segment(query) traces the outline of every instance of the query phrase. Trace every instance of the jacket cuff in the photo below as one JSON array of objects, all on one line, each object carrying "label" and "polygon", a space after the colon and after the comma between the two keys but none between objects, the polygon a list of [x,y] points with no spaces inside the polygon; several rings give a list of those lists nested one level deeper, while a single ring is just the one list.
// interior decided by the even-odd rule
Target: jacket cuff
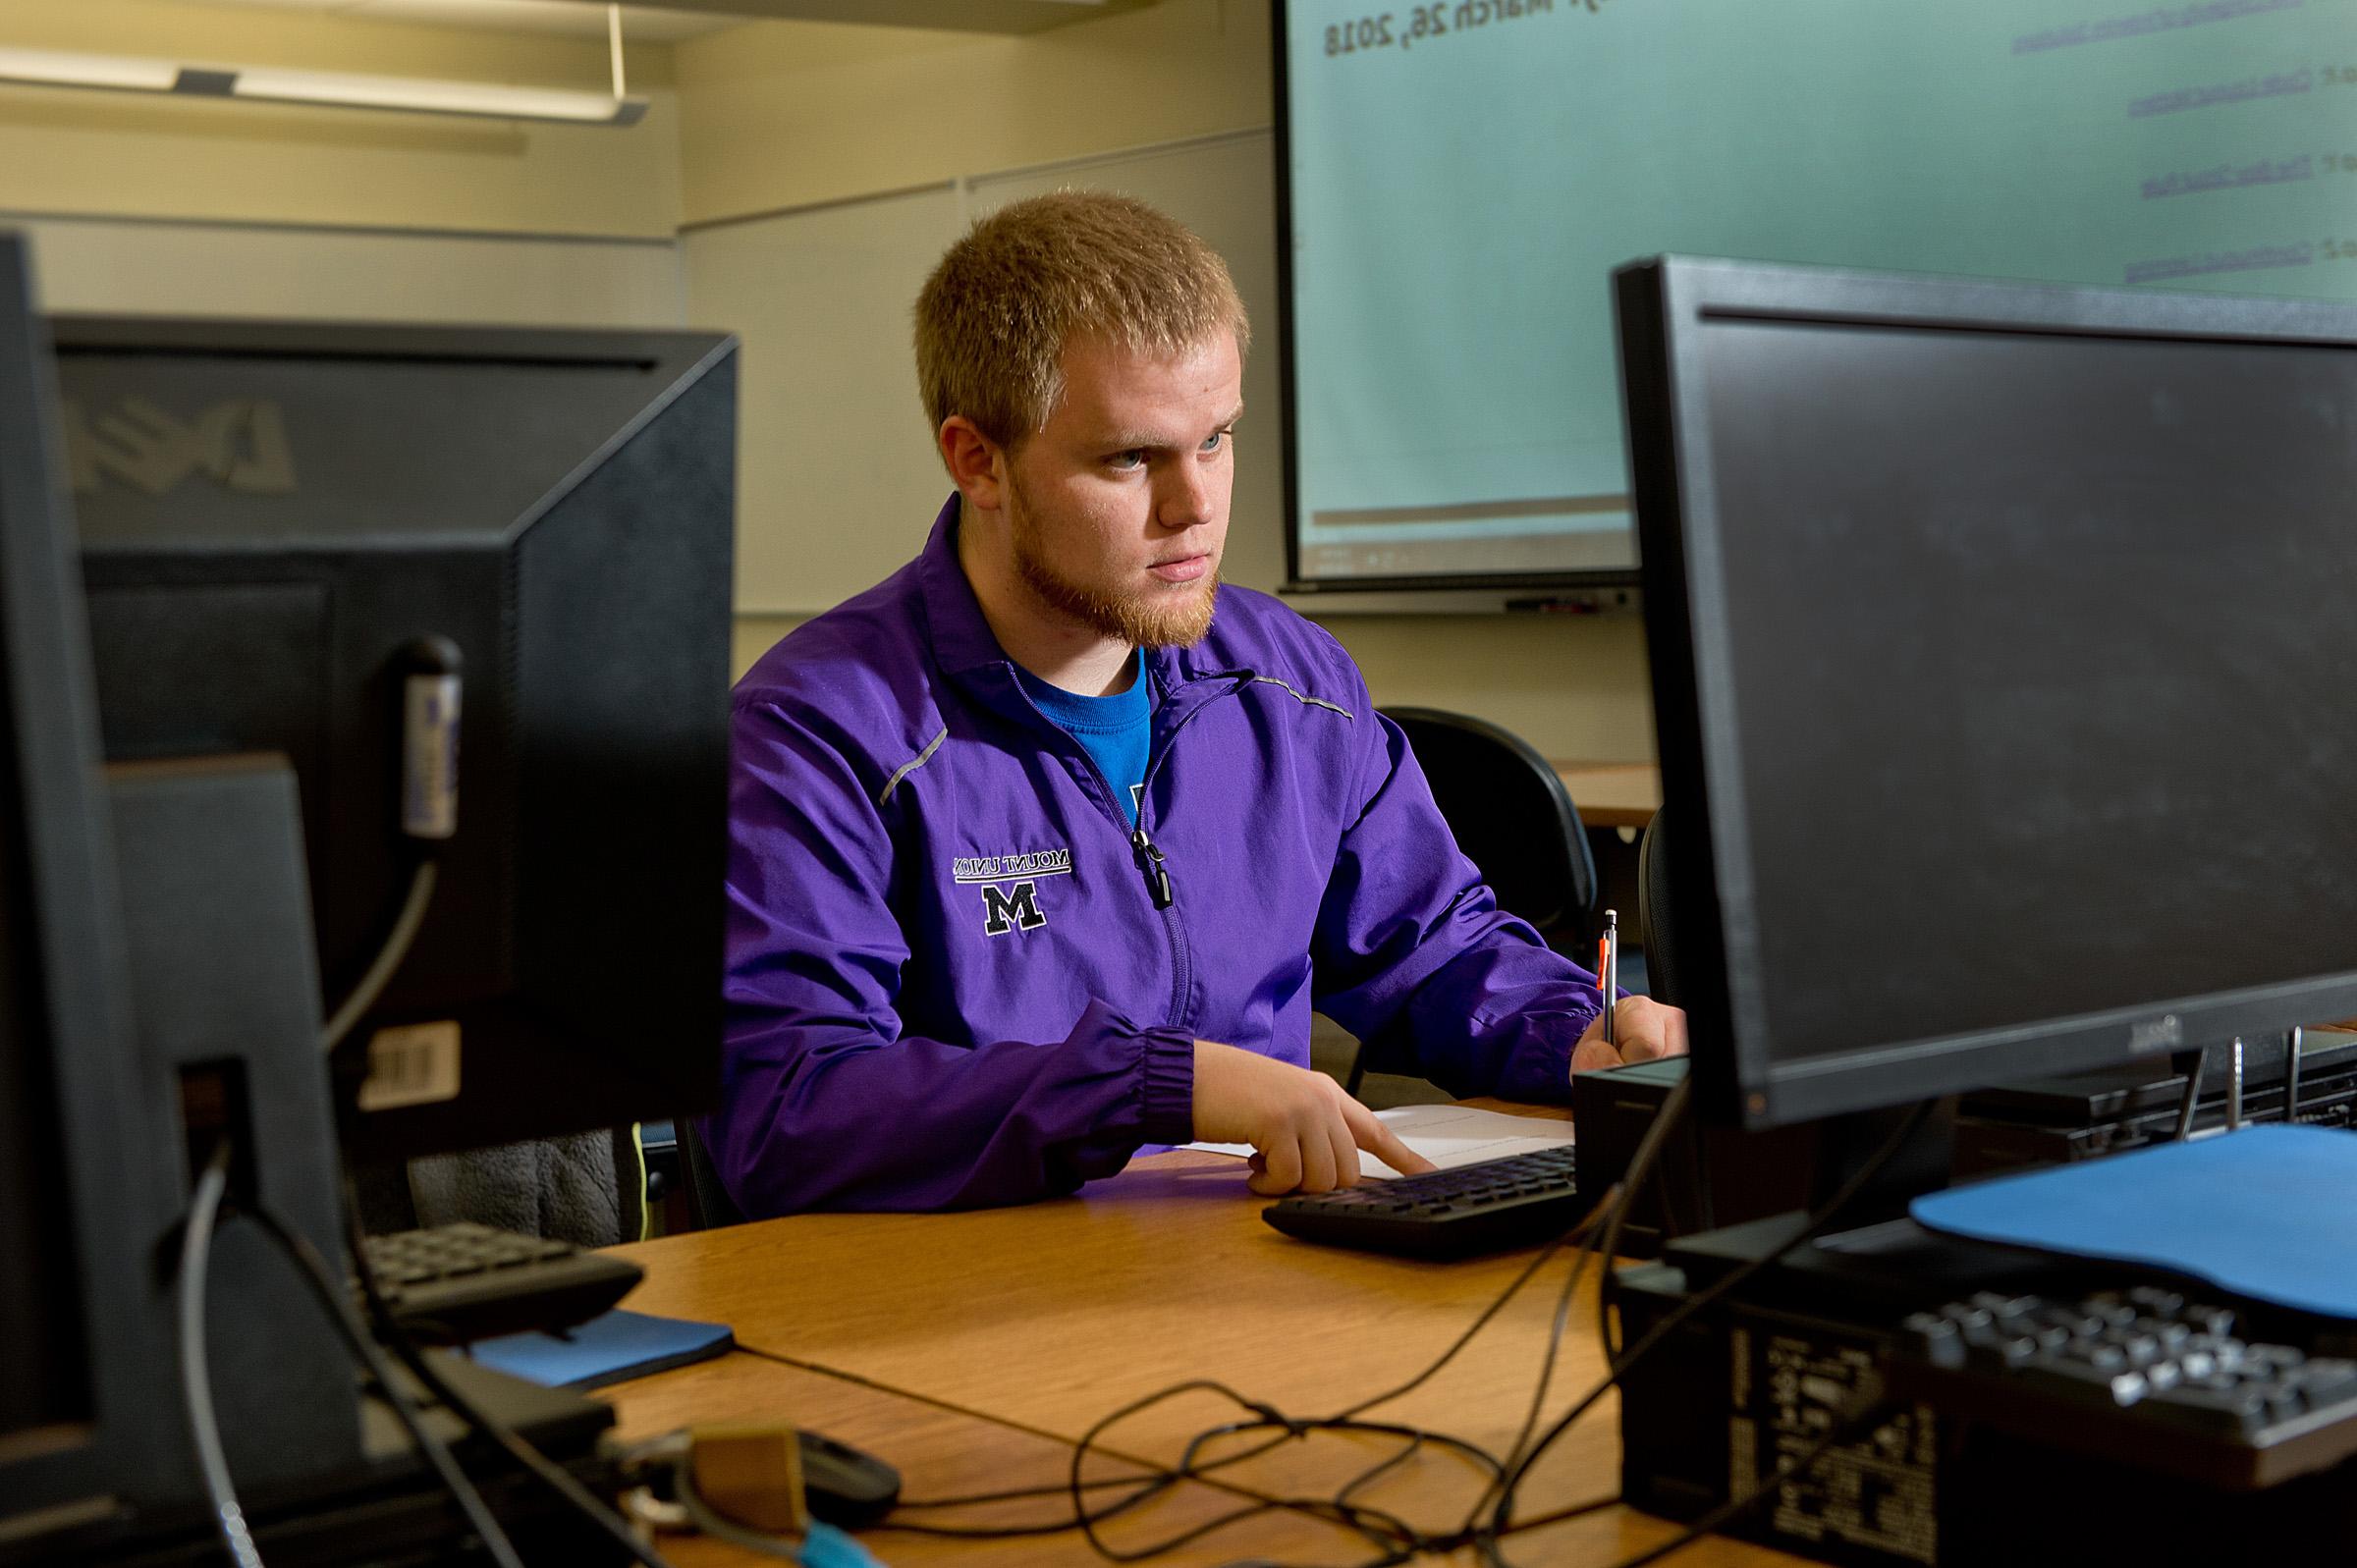
[{"label": "jacket cuff", "polygon": [[1194,1048],[1193,1038],[1184,1031],[1159,1027],[1141,1033],[1141,1140],[1148,1143],[1183,1144],[1194,1140],[1192,1117]]}]

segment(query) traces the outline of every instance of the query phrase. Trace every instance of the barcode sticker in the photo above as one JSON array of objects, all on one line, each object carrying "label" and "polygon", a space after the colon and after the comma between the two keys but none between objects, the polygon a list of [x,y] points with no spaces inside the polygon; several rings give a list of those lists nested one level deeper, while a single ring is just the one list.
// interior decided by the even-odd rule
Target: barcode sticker
[{"label": "barcode sticker", "polygon": [[358,1091],[357,1103],[361,1111],[376,1111],[456,1099],[461,1089],[461,1030],[455,1020],[383,1028],[374,1033],[368,1047],[369,1073]]}]

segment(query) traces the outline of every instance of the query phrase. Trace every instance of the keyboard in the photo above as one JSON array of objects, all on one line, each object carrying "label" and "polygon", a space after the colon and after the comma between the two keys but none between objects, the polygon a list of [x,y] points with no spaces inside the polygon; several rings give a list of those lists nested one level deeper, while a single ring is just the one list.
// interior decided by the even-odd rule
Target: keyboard
[{"label": "keyboard", "polygon": [[527,1236],[466,1222],[366,1237],[363,1242],[372,1271],[395,1318],[420,1343],[455,1344],[524,1330],[557,1330],[573,1326],[611,1308],[640,1280],[643,1271],[634,1265],[562,1241]]},{"label": "keyboard", "polygon": [[2244,1337],[2234,1310],[2194,1302],[2167,1288],[2142,1287],[2071,1299],[1982,1293],[1904,1319],[1891,1356],[1891,1393],[1934,1404],[1946,1418],[1969,1417],[2035,1437],[2067,1430],[2074,1443],[2122,1461],[2239,1488],[2258,1488],[2337,1464],[2357,1451],[2357,1362]]},{"label": "keyboard", "polygon": [[1264,1220],[1301,1241],[1430,1259],[1446,1259],[1549,1242],[1571,1228],[1584,1215],[1576,1190],[1573,1146],[1565,1144],[1485,1162],[1363,1184],[1323,1194],[1288,1196],[1263,1211]]}]

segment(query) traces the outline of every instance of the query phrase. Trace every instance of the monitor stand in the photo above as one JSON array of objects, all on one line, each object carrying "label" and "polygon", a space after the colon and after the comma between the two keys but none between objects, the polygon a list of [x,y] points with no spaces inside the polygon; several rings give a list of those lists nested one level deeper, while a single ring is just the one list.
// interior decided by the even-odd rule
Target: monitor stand
[{"label": "monitor stand", "polygon": [[[383,1399],[365,1391],[356,1362],[296,1268],[236,1206],[266,1205],[329,1260],[344,1259],[339,1181],[294,774],[281,757],[245,756],[111,767],[108,774],[137,1039],[134,1079],[144,1151],[86,1151],[121,1176],[123,1231],[156,1261],[137,1312],[108,1325],[91,1355],[132,1365],[153,1396],[138,1414],[146,1462],[109,1479],[116,1505],[108,1515],[30,1541],[0,1542],[0,1564],[26,1549],[42,1559],[217,1564],[222,1558],[188,1439],[173,1308],[178,1233],[195,1177],[222,1135],[235,1139],[230,1211],[216,1235],[207,1292],[208,1367],[231,1471],[266,1562],[288,1564],[465,1560],[466,1524]],[[427,1417],[459,1448],[462,1463],[531,1560],[587,1564],[623,1559],[619,1546],[446,1410]],[[611,1409],[572,1391],[543,1389],[450,1357],[438,1364],[451,1382],[600,1492],[613,1491],[597,1447]]]}]

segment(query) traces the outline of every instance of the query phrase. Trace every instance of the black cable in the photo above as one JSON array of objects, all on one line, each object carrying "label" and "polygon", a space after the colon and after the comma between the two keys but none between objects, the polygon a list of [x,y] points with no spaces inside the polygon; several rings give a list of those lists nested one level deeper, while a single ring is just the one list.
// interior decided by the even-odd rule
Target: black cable
[{"label": "black cable", "polygon": [[1677,1326],[1822,1231],[1892,1159],[1921,1126],[1937,1103],[1926,1101],[1918,1105],[1899,1124],[1882,1146],[1781,1245],[1741,1265],[1699,1293],[1690,1296],[1667,1314],[1610,1364],[1607,1375],[1564,1414],[1517,1463],[1508,1476],[1493,1514],[1490,1535],[1503,1536],[1511,1530],[1510,1512],[1515,1488],[1549,1447],[1626,1375],[1626,1371]]},{"label": "black cable", "polygon": [[509,1427],[481,1409],[439,1374],[395,1318],[367,1259],[355,1190],[347,1180],[342,1189],[347,1242],[368,1311],[380,1338],[426,1390],[474,1430],[490,1439],[626,1549],[645,1568],[672,1568],[668,1561],[641,1540],[621,1516],[594,1496],[574,1476],[545,1457]]},{"label": "black cable", "polygon": [[[1144,1396],[1097,1421],[1075,1444],[1068,1476],[1068,1491],[1078,1527],[1091,1548],[1111,1562],[1137,1562],[1168,1553],[1245,1519],[1280,1510],[1321,1518],[1358,1532],[1383,1554],[1359,1568],[1385,1568],[1406,1561],[1426,1546],[1423,1539],[1394,1516],[1343,1501],[1321,1499],[1262,1499],[1146,1547],[1124,1550],[1106,1541],[1096,1531],[1097,1520],[1081,1503],[1081,1469],[1104,1432],[1155,1405],[1191,1392],[1212,1392],[1255,1415],[1255,1422],[1229,1425],[1197,1435],[1187,1449],[1188,1464],[1204,1442],[1263,1425],[1282,1430],[1289,1439],[1313,1431],[1384,1430],[1395,1435],[1434,1437],[1411,1429],[1359,1422],[1345,1417],[1297,1422],[1212,1379],[1193,1379]],[[1482,1454],[1477,1446],[1454,1438],[1438,1438],[1467,1453]]]},{"label": "black cable", "polygon": [[[1452,1344],[1406,1381],[1370,1396],[1336,1415],[1292,1423],[1270,1410],[1271,1419],[1240,1426],[1219,1427],[1197,1434],[1188,1447],[1189,1452],[1204,1440],[1262,1427],[1275,1430],[1280,1435],[1267,1442],[1205,1464],[1187,1464],[1179,1469],[1161,1467],[1124,1455],[1107,1455],[1126,1464],[1135,1464],[1146,1472],[1145,1476],[1113,1476],[1079,1484],[1079,1491],[1105,1490],[1116,1486],[1139,1486],[1152,1483],[1154,1491],[1166,1490],[1179,1481],[1190,1481],[1258,1457],[1292,1439],[1297,1432],[1371,1432],[1375,1433],[1408,1433],[1473,1457],[1494,1474],[1503,1470],[1502,1463],[1477,1446],[1453,1436],[1376,1422],[1359,1422],[1361,1414],[1413,1392],[1449,1365],[1499,1313],[1556,1255],[1563,1245],[1579,1235],[1593,1235],[1603,1217],[1603,1205],[1599,1205],[1580,1221],[1547,1245],[1497,1296]],[[978,1507],[989,1502],[1008,1502],[1025,1497],[1072,1497],[1075,1488],[1069,1484],[1037,1487],[1015,1487],[998,1492],[975,1492],[965,1497],[938,1497],[901,1504],[901,1509],[952,1509],[956,1507]],[[1115,1420],[1124,1420],[1157,1403],[1204,1388],[1217,1388],[1247,1410],[1268,1410],[1265,1405],[1255,1405],[1233,1391],[1200,1381],[1189,1381],[1155,1391],[1115,1416]],[[1039,1528],[1039,1534],[1082,1528],[1083,1508],[1070,1519]],[[891,1528],[944,1535],[956,1532],[946,1526],[907,1526],[904,1523],[895,1523]],[[1137,1496],[1098,1515],[1098,1519],[1105,1519],[1144,1500]],[[1363,1475],[1343,1487],[1344,1493],[1368,1484]],[[1385,1469],[1404,1461],[1404,1455],[1394,1455],[1383,1464]],[[747,1346],[740,1346],[756,1356],[764,1356],[764,1351]]]},{"label": "black cable", "polygon": [[223,1545],[239,1568],[263,1568],[234,1487],[212,1399],[205,1328],[205,1295],[213,1237],[226,1188],[233,1148],[226,1139],[219,1142],[198,1179],[183,1230],[177,1286],[179,1345],[183,1395],[201,1479]]},{"label": "black cable", "polygon": [[1681,1075],[1657,1112],[1635,1152],[1620,1185],[1625,1189],[1624,1201],[1612,1212],[1601,1249],[1606,1261],[1607,1275],[1600,1283],[1598,1295],[1599,1339],[1608,1366],[1618,1352],[1612,1334],[1611,1261],[1618,1256],[1617,1249],[1628,1214],[1633,1210],[1636,1196],[1691,1097],[1691,1074]]},{"label": "black cable", "polygon": [[[1533,1398],[1508,1453],[1505,1469],[1468,1511],[1459,1532],[1479,1549],[1486,1563],[1504,1563],[1496,1543],[1497,1529],[1477,1530],[1476,1523],[1484,1509],[1497,1505],[1510,1511],[1510,1487],[1522,1473],[1534,1431],[1543,1413],[1571,1302],[1591,1256],[1602,1256],[1609,1271],[1627,1217],[1670,1132],[1683,1113],[1690,1095],[1690,1078],[1680,1078],[1656,1113],[1620,1181],[1608,1190],[1597,1213],[1602,1222],[1588,1225],[1575,1265],[1560,1295]],[[1610,1338],[1610,1308],[1606,1296],[1610,1273],[1599,1282],[1599,1333],[1608,1367],[1614,1354]]]},{"label": "black cable", "polygon": [[414,867],[409,887],[384,943],[366,970],[321,1029],[320,1049],[331,1053],[382,994],[411,947],[434,890],[437,874],[435,861],[425,858]]},{"label": "black cable", "polygon": [[[939,1510],[977,1507],[1002,1502],[1069,1494],[1069,1487],[1059,1483],[1048,1486],[954,1495],[940,1498],[902,1499],[895,1504],[895,1512]],[[1151,1476],[1142,1475],[1123,1478],[1104,1478],[1084,1483],[1083,1490],[1093,1491],[1137,1485]],[[1140,1469],[1157,1474],[1156,1468],[1140,1463]]]},{"label": "black cable", "polygon": [[[1537,1393],[1515,1443],[1519,1450],[1535,1429],[1580,1277],[1611,1220],[1624,1221],[1627,1206],[1686,1100],[1682,1087],[1666,1103],[1631,1163],[1631,1182],[1617,1186],[1581,1220],[1546,1245],[1438,1357],[1402,1382],[1358,1402],[1328,1418],[1290,1418],[1212,1380],[1192,1379],[1148,1394],[1096,1422],[1075,1444],[1066,1483],[1061,1488],[1014,1488],[903,1505],[934,1510],[1062,1492],[1070,1505],[1070,1516],[1049,1523],[1000,1527],[960,1527],[893,1520],[880,1528],[950,1538],[1006,1540],[1079,1530],[1097,1554],[1117,1563],[1141,1561],[1170,1552],[1243,1520],[1280,1509],[1324,1519],[1361,1534],[1382,1555],[1352,1568],[1388,1568],[1419,1554],[1475,1545],[1494,1555],[1492,1536],[1471,1523],[1495,1495],[1510,1509],[1510,1494],[1502,1490],[1511,1465],[1457,1437],[1394,1424],[1363,1421],[1364,1413],[1405,1395],[1440,1374],[1571,1241],[1581,1241],[1579,1256],[1558,1298]],[[1122,1549],[1107,1543],[1095,1528],[1183,1481],[1200,1478],[1316,1432],[1382,1433],[1404,1439],[1400,1448],[1344,1483],[1332,1498],[1260,1499],[1148,1547]],[[1353,1495],[1429,1444],[1444,1446],[1477,1462],[1491,1477],[1465,1524],[1447,1534],[1423,1534],[1394,1516],[1350,1501]],[[1177,1467],[1158,1467],[1120,1455],[1108,1456],[1141,1467],[1141,1476],[1085,1480],[1080,1473],[1106,1432],[1157,1404],[1194,1392],[1215,1392],[1257,1418],[1197,1433]],[[1264,1429],[1277,1433],[1271,1440],[1205,1463],[1198,1458],[1205,1443]],[[1124,1487],[1126,1493],[1105,1507],[1091,1509],[1088,1493]],[[1610,1498],[1581,1507],[1595,1509],[1618,1500]]]},{"label": "black cable", "polygon": [[[1071,1517],[1049,1524],[1003,1527],[959,1527],[916,1524],[896,1519],[881,1528],[970,1539],[1002,1539],[1080,1530],[1096,1551],[1116,1561],[1137,1561],[1166,1553],[1246,1518],[1281,1509],[1318,1517],[1359,1532],[1383,1554],[1353,1568],[1386,1568],[1422,1552],[1453,1550],[1473,1539],[1469,1525],[1446,1534],[1424,1535],[1389,1514],[1351,1502],[1351,1495],[1402,1463],[1425,1444],[1440,1445],[1473,1461],[1490,1474],[1482,1498],[1486,1502],[1507,1465],[1477,1445],[1445,1433],[1360,1419],[1365,1412],[1406,1395],[1443,1371],[1566,1245],[1579,1238],[1587,1243],[1560,1301],[1545,1369],[1552,1369],[1580,1271],[1613,1206],[1611,1194],[1578,1222],[1552,1240],[1439,1356],[1405,1380],[1326,1418],[1290,1418],[1217,1383],[1196,1379],[1157,1390],[1097,1423],[1075,1447],[1071,1472],[1062,1488],[1021,1488],[904,1505],[930,1508],[976,1504],[1060,1492],[1071,1502]],[[1345,1483],[1332,1498],[1263,1499],[1150,1547],[1119,1552],[1096,1535],[1094,1527],[1189,1479],[1200,1479],[1315,1432],[1393,1435],[1404,1439],[1402,1447]],[[1139,1477],[1079,1480],[1078,1473],[1104,1432],[1154,1405],[1195,1391],[1215,1391],[1257,1416],[1254,1421],[1227,1424],[1194,1435],[1178,1467],[1157,1467],[1121,1455],[1109,1455],[1147,1471]],[[1202,1464],[1196,1457],[1205,1442],[1263,1429],[1278,1433],[1269,1441]],[[1131,1490],[1107,1508],[1089,1509],[1084,1494],[1118,1487]]]},{"label": "black cable", "polygon": [[1465,1348],[1534,1276],[1567,1245],[1591,1232],[1604,1216],[1605,1205],[1600,1203],[1577,1223],[1548,1243],[1439,1357],[1401,1384],[1340,1411],[1341,1418],[1351,1418],[1406,1395],[1436,1376]]},{"label": "black cable", "polygon": [[[1405,1525],[1382,1511],[1349,1505],[1346,1495],[1400,1463],[1420,1446],[1432,1443],[1454,1451],[1495,1475],[1499,1462],[1472,1443],[1399,1425],[1330,1419],[1289,1422],[1261,1406],[1243,1405],[1256,1419],[1214,1427],[1194,1435],[1176,1466],[1160,1466],[1092,1448],[1089,1452],[1139,1469],[1137,1475],[1081,1481],[1082,1493],[1121,1487],[1128,1493],[1104,1508],[1084,1508],[1050,1521],[1001,1526],[937,1525],[901,1518],[903,1511],[966,1507],[1046,1496],[1072,1496],[1069,1483],[902,1502],[876,1529],[945,1539],[967,1540],[1014,1540],[1065,1534],[1113,1519],[1183,1482],[1199,1480],[1312,1432],[1337,1431],[1399,1438],[1402,1446],[1345,1485],[1336,1504],[1317,1499],[1270,1500],[1241,1491],[1252,1503],[1214,1522],[1212,1530],[1271,1511],[1308,1512],[1403,1540],[1412,1534]],[[1235,1454],[1204,1459],[1202,1450],[1219,1439],[1267,1430],[1279,1435]],[[1148,1396],[1135,1410],[1196,1389],[1188,1383]],[[754,1347],[740,1346],[745,1353],[791,1366],[798,1364]],[[1175,1549],[1180,1541],[1168,1541],[1147,1551],[1146,1556]],[[1187,1540],[1209,1532],[1197,1528]]]},{"label": "black cable", "polygon": [[[1551,1320],[1549,1336],[1530,1403],[1503,1463],[1462,1519],[1458,1533],[1469,1536],[1482,1512],[1489,1507],[1518,1463],[1541,1419],[1577,1288],[1592,1258],[1597,1255],[1596,1244],[1607,1227],[1590,1223],[1560,1293]],[[1605,1211],[1617,1214],[1625,1205],[1625,1186],[1616,1182],[1603,1201]]]},{"label": "black cable", "polygon": [[426,1457],[493,1559],[504,1568],[522,1568],[521,1561],[498,1521],[439,1436],[433,1433],[374,1340],[368,1334],[345,1293],[345,1286],[309,1240],[258,1204],[250,1215],[298,1266],[323,1309],[372,1378],[408,1434]]},{"label": "black cable", "polygon": [[[1478,1497],[1460,1527],[1460,1535],[1474,1536],[1474,1523],[1507,1484],[1507,1475],[1515,1472],[1541,1419],[1576,1290],[1592,1258],[1602,1256],[1609,1270],[1627,1217],[1668,1135],[1683,1112],[1690,1095],[1690,1079],[1681,1077],[1658,1109],[1622,1179],[1610,1187],[1584,1229],[1582,1244],[1559,1295],[1532,1398],[1497,1481]],[[1605,1295],[1610,1274],[1599,1285],[1600,1335],[1608,1365],[1614,1353],[1610,1338],[1610,1307]]]}]

